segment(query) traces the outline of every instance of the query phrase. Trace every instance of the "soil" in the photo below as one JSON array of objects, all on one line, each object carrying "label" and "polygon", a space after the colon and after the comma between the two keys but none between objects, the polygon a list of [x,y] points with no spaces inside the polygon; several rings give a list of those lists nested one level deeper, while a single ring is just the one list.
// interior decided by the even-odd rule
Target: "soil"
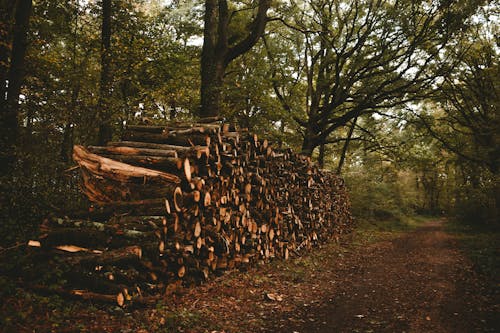
[{"label": "soil", "polygon": [[350,255],[329,273],[329,281],[325,281],[329,291],[312,304],[304,304],[300,312],[309,322],[296,323],[297,313],[289,313],[280,328],[269,331],[284,332],[489,332],[500,332],[498,293],[490,294],[491,290],[487,290],[487,284],[476,275],[470,263],[459,250],[455,238],[443,231],[443,221],[433,221],[415,231],[404,235],[391,241],[378,242]]},{"label": "soil", "polygon": [[11,320],[8,331],[25,332],[173,332],[300,332],[500,332],[499,283],[478,274],[459,246],[457,239],[444,231],[443,221],[432,221],[412,232],[392,233],[378,233],[375,241],[362,241],[355,235],[344,244],[329,243],[303,256],[289,261],[276,261],[243,272],[231,271],[200,286],[188,288],[172,286],[164,300],[154,308],[138,309],[123,309],[107,305],[86,305],[81,303],[64,303],[64,311],[59,307],[54,308],[49,301],[42,304],[30,297],[8,301],[25,319],[17,323]]},{"label": "soil", "polygon": [[[208,305],[219,309],[216,313],[228,313],[226,327],[232,332],[243,331],[290,332],[382,332],[500,332],[499,294],[491,289],[491,281],[484,281],[474,271],[472,265],[459,249],[456,238],[442,230],[444,220],[430,222],[413,232],[403,234],[395,239],[379,241],[371,244],[361,244],[347,249],[340,247],[322,249],[320,253],[303,260],[307,277],[288,275],[279,272],[280,268],[297,271],[297,267],[284,267],[268,268],[264,275],[274,283],[265,282],[249,288],[244,285],[229,292],[230,301]],[[266,292],[270,292],[272,296],[279,296],[283,301],[259,301],[254,295],[266,299]],[[208,288],[209,293],[228,293],[223,287]],[[248,318],[262,319],[261,326],[252,326]]]}]

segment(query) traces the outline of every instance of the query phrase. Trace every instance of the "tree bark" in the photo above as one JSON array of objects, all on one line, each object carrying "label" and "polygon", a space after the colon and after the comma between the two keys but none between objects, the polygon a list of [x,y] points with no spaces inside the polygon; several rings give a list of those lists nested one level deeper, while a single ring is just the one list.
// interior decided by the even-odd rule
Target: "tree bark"
[{"label": "tree bark", "polygon": [[321,144],[320,144],[318,160],[318,167],[322,169],[323,167],[324,169],[324,165],[325,151],[326,145],[327,144],[323,143]]},{"label": "tree bark", "polygon": [[[6,97],[2,96],[2,102],[0,118],[0,128],[2,128],[2,137],[0,157],[0,170],[3,174],[8,173],[12,169],[15,159],[15,147],[18,137],[18,120],[19,98],[21,87],[25,74],[25,66],[24,61],[27,48],[27,35],[29,27],[29,21],[31,13],[32,4],[32,0],[18,0],[15,11],[15,20],[12,35],[12,51],[10,57],[9,69],[7,75],[8,84]],[[9,9],[6,13],[1,14],[9,17]],[[5,89],[2,89],[2,93],[5,93]],[[2,87],[4,86],[4,82],[2,82]],[[4,76],[0,79],[4,80]]]},{"label": "tree bark", "polygon": [[201,105],[199,113],[199,117],[210,117],[220,115],[221,99],[221,94],[223,86],[223,79],[226,68],[233,60],[250,50],[257,42],[264,32],[267,21],[267,11],[270,6],[270,0],[259,0],[258,5],[257,14],[254,19],[249,25],[250,29],[245,37],[234,45],[229,45],[229,25],[231,14],[228,8],[228,4],[226,0],[205,0],[204,31],[204,40],[201,59],[201,84],[200,88],[201,100]]},{"label": "tree bark", "polygon": [[338,166],[337,165],[336,174],[340,176],[343,165],[344,164],[346,155],[354,129],[358,118],[356,117],[352,122],[350,127],[349,130],[348,135],[345,141],[342,151]]},{"label": "tree bark", "polygon": [[311,157],[314,150],[318,145],[318,144],[315,139],[315,135],[316,131],[310,126],[308,125],[305,130],[303,141],[302,145],[301,154],[306,156]]},{"label": "tree bark", "polygon": [[111,115],[109,100],[111,93],[111,58],[110,54],[111,42],[111,0],[103,0],[102,7],[101,45],[101,66],[100,87],[97,113],[99,116],[98,145],[102,145],[111,140],[112,136]]},{"label": "tree bark", "polygon": [[15,1],[7,0],[1,0],[0,3],[0,99],[2,102],[2,106],[5,101],[6,94],[7,90],[7,77],[9,69],[9,60],[11,52],[11,48],[12,30],[14,9]]}]

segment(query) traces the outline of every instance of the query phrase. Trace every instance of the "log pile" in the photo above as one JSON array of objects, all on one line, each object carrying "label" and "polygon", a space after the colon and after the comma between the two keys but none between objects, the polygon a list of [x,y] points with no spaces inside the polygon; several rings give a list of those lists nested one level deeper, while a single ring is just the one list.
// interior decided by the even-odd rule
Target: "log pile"
[{"label": "log pile", "polygon": [[43,225],[43,234],[38,243],[40,247],[59,253],[58,261],[68,265],[78,289],[70,292],[86,298],[90,296],[116,300],[122,306],[131,302],[145,302],[152,296],[166,293],[177,280],[186,284],[197,283],[226,269],[239,267],[276,257],[287,258],[349,231],[351,221],[347,194],[342,180],[331,173],[320,170],[307,158],[294,153],[289,149],[276,149],[268,142],[234,126],[215,121],[191,124],[183,123],[172,123],[167,126],[129,126],[123,135],[123,141],[109,143],[104,147],[74,147],[74,159],[80,166],[84,192],[94,204],[89,210],[71,217],[48,219]]}]

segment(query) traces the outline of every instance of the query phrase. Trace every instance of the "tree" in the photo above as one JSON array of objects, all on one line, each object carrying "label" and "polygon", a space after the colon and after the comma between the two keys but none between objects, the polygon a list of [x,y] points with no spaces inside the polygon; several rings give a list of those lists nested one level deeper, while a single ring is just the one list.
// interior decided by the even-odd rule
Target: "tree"
[{"label": "tree", "polygon": [[500,68],[498,62],[498,51],[495,45],[490,41],[485,40],[476,35],[472,46],[468,48],[467,54],[463,57],[455,71],[448,73],[445,77],[440,89],[436,91],[434,108],[441,111],[441,113],[424,113],[419,115],[419,119],[432,135],[442,143],[444,147],[462,158],[487,169],[494,174],[498,174],[500,162],[500,119],[498,115],[498,110],[500,106]]},{"label": "tree", "polygon": [[335,141],[333,133],[363,114],[381,113],[387,109],[413,101],[425,98],[435,81],[450,69],[451,64],[444,49],[461,28],[461,22],[473,11],[475,3],[467,5],[451,3],[396,1],[369,0],[349,2],[340,0],[332,1],[306,1],[306,10],[296,13],[292,20],[282,19],[285,25],[303,34],[306,55],[304,65],[307,81],[307,88],[304,92],[306,104],[306,114],[294,116],[301,128],[303,137],[302,153],[310,157],[316,147]]},{"label": "tree", "polygon": [[[266,0],[252,1],[249,7],[244,4],[236,5],[230,8],[227,0],[205,0],[204,28],[204,35],[202,52],[201,57],[201,106],[199,114],[201,117],[212,116],[216,116],[220,113],[221,101],[221,92],[223,85],[224,74],[228,65],[235,59],[249,50],[255,45],[264,32],[267,21],[267,12],[270,6],[271,0]],[[234,23],[240,14],[247,11],[255,12],[253,20],[247,24],[244,29],[235,29]]]},{"label": "tree", "polygon": [[112,0],[102,0],[102,15],[101,38],[101,72],[99,94],[99,100],[97,105],[98,111],[97,109],[99,123],[98,140],[98,144],[102,145],[111,140],[113,131],[112,130],[112,113],[110,109],[109,100],[111,93],[112,76],[111,75],[111,34]]},{"label": "tree", "polygon": [[469,30],[464,42],[454,46],[454,52],[462,54],[455,69],[446,74],[441,85],[422,110],[413,110],[415,117],[414,122],[419,125],[447,151],[453,155],[452,163],[456,182],[454,199],[456,211],[461,217],[476,223],[485,221],[493,224],[497,223],[500,212],[500,188],[499,175],[500,153],[500,119],[498,115],[499,103],[500,70],[497,40],[495,40],[495,28],[489,25],[488,18],[491,14],[487,11],[493,7],[484,6],[478,16],[479,25]]},{"label": "tree", "polygon": [[[15,6],[14,20],[14,24],[12,32],[12,48],[9,56],[10,60],[5,82],[5,70],[2,70],[1,81],[2,90],[0,116],[0,128],[2,128],[1,145],[2,152],[0,154],[0,170],[4,174],[10,172],[15,160],[14,149],[18,136],[18,121],[19,99],[21,88],[25,73],[25,56],[27,48],[27,37],[32,5],[32,0],[18,0]],[[9,29],[8,24],[2,28],[7,40],[9,35]],[[8,19],[10,11],[7,5],[6,13],[1,14]],[[1,59],[5,60],[8,58],[3,54]],[[5,89],[6,80],[9,84]],[[3,52],[9,51],[4,48]]]}]

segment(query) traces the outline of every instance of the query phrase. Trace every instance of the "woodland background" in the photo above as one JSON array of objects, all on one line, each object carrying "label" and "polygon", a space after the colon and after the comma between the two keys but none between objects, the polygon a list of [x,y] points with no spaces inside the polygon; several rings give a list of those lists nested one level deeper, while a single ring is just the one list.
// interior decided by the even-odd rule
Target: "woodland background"
[{"label": "woodland background", "polygon": [[[276,145],[290,147],[309,155],[323,167],[335,171],[344,177],[350,191],[354,215],[360,219],[388,219],[397,221],[414,214],[446,215],[489,228],[497,228],[499,200],[498,166],[500,153],[498,104],[499,68],[498,1],[383,1],[373,0],[351,1],[298,0],[294,1],[148,1],[2,0],[0,33],[1,145],[1,247],[27,240],[35,234],[43,216],[60,214],[89,206],[78,189],[78,173],[71,158],[73,144],[96,144],[110,138],[118,138],[127,124],[162,124],[171,120],[188,120],[200,114],[216,113],[268,139]],[[216,19],[227,17],[225,22],[215,24],[217,35],[212,47],[226,52],[260,31],[252,48],[223,64],[215,82],[202,82],[202,46],[207,35],[205,7],[215,3]],[[203,110],[200,87],[216,87],[216,109]],[[264,29],[256,29],[260,11],[265,7]],[[217,51],[211,63],[218,64]]]}]

